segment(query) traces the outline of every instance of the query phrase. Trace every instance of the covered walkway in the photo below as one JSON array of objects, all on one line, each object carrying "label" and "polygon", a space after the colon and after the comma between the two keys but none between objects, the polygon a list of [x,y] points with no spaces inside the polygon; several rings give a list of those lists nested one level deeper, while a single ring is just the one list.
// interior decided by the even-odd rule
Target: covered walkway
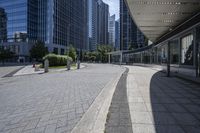
[{"label": "covered walkway", "polygon": [[[174,77],[167,78],[164,73],[152,69],[147,67],[131,66],[127,66],[129,70],[125,84],[123,85],[119,83],[120,87],[118,90],[116,87],[116,91],[113,97],[112,103],[109,110],[108,120],[106,128],[106,133],[153,133],[199,133],[200,129],[200,86]],[[124,83],[124,78],[120,83]],[[122,101],[118,100],[122,98]]]}]

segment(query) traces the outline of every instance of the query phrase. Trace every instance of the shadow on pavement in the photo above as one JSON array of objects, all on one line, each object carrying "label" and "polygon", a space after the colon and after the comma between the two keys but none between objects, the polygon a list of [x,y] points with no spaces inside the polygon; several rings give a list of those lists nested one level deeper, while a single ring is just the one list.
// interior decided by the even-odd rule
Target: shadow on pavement
[{"label": "shadow on pavement", "polygon": [[160,72],[159,72],[155,74],[154,74],[151,80],[150,85],[150,102],[151,108],[150,113],[152,113],[154,127],[156,133],[200,133],[200,86],[177,78],[171,77],[170,78],[163,76],[166,75]]},{"label": "shadow on pavement", "polygon": [[115,91],[113,97],[107,118],[107,120],[105,132],[108,133],[132,133],[132,127],[130,113],[128,101],[127,92],[126,82],[127,78],[128,68],[123,75],[121,77],[118,83]]}]

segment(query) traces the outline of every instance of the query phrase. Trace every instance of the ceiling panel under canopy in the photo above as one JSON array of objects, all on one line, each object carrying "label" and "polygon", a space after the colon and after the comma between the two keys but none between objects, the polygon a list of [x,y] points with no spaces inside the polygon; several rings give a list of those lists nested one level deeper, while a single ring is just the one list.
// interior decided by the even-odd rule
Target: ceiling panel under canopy
[{"label": "ceiling panel under canopy", "polygon": [[142,32],[152,41],[154,42],[167,33],[175,28],[179,25],[184,22],[191,17],[196,14],[200,11],[200,0],[125,0],[128,7],[131,15],[133,19]]}]

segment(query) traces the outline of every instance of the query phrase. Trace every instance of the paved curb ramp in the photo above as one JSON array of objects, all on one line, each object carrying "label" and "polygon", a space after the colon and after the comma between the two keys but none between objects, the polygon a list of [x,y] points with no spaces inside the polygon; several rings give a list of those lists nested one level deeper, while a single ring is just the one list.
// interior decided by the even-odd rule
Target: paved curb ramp
[{"label": "paved curb ramp", "polygon": [[120,80],[120,78],[125,71],[126,70],[124,67],[123,69],[117,76],[117,77],[112,79],[102,90],[93,103],[88,110],[84,115],[77,125],[76,125],[72,131],[72,133],[104,133],[105,129],[105,127],[108,111],[109,113],[109,108],[111,104],[112,98],[119,80]]}]

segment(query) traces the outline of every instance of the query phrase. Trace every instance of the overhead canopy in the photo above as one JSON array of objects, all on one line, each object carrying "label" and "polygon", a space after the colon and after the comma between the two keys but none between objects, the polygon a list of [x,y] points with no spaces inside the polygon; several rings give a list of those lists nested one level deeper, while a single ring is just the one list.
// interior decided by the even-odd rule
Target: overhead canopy
[{"label": "overhead canopy", "polygon": [[152,41],[154,42],[167,33],[172,30],[179,25],[187,20],[191,17],[196,14],[200,11],[200,0],[125,0],[128,7],[131,15],[133,19],[142,32]]}]

